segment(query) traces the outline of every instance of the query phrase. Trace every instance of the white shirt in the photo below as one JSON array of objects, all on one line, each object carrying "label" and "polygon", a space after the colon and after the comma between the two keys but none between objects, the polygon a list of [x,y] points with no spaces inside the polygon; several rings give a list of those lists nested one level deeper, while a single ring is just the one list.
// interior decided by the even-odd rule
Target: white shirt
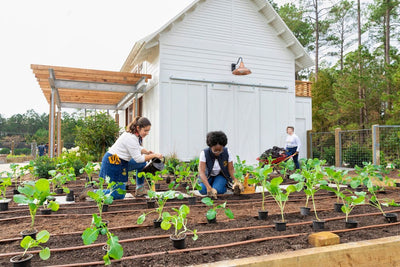
[{"label": "white shirt", "polygon": [[[221,168],[217,159],[216,159],[214,163],[214,165],[211,172],[210,176],[216,176],[220,174]],[[199,159],[200,162],[206,162],[206,159],[204,151],[205,150],[201,151]],[[228,163],[233,162],[233,158],[231,153],[229,149],[228,150],[228,156],[229,154]]]},{"label": "white shirt", "polygon": [[114,155],[114,154],[118,155],[118,157],[124,160],[129,161],[132,157],[137,163],[141,163],[145,162],[145,156],[141,152],[143,148],[139,143],[139,138],[134,134],[128,132],[124,132],[116,141],[111,147],[108,151],[109,153]]},{"label": "white shirt", "polygon": [[296,151],[298,152],[300,148],[301,144],[299,137],[295,134],[294,133],[291,135],[287,135],[285,149],[290,148],[297,147]]}]

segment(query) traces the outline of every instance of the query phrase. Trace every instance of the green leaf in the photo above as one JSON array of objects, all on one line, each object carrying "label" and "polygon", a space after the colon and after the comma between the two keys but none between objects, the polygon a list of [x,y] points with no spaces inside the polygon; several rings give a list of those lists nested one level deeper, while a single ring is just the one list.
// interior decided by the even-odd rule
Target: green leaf
[{"label": "green leaf", "polygon": [[43,192],[50,191],[50,185],[49,180],[41,178],[42,179],[37,180],[35,184],[35,188],[40,191]]},{"label": "green leaf", "polygon": [[58,211],[59,207],[59,204],[58,203],[54,201],[50,201],[49,206],[48,204],[48,208],[52,210],[53,211]]},{"label": "green leaf", "polygon": [[26,250],[32,247],[32,246],[35,242],[35,240],[30,236],[25,236],[22,241],[21,240],[20,246]]},{"label": "green leaf", "polygon": [[45,243],[49,240],[50,236],[50,234],[47,230],[43,230],[39,232],[36,236],[36,240],[41,243]]},{"label": "green leaf", "polygon": [[89,245],[93,243],[97,240],[99,233],[99,229],[95,228],[88,228],[83,232],[82,236],[83,242],[85,245]]},{"label": "green leaf", "polygon": [[289,194],[297,191],[296,187],[294,186],[296,185],[290,185],[286,188],[286,192]]},{"label": "green leaf", "polygon": [[103,260],[105,265],[110,265],[111,263],[111,261],[108,252],[107,254],[103,256]]},{"label": "green leaf", "polygon": [[217,212],[215,210],[211,209],[209,209],[206,214],[207,219],[210,220],[214,220],[212,219],[216,218]]},{"label": "green leaf", "polygon": [[39,252],[39,255],[42,260],[46,260],[50,258],[50,249],[47,247],[43,249]]},{"label": "green leaf", "polygon": [[195,228],[193,231],[193,235],[192,240],[196,241],[198,238],[197,231]]},{"label": "green leaf", "polygon": [[28,204],[30,201],[26,196],[21,194],[16,194],[18,195],[14,195],[13,198],[14,202],[17,203],[24,204]]},{"label": "green leaf", "polygon": [[258,180],[254,178],[250,178],[249,180],[248,178],[248,184],[257,184],[259,181]]},{"label": "green leaf", "polygon": [[210,199],[212,198],[206,197],[201,200],[201,201],[208,206],[213,206],[214,201],[212,200]]},{"label": "green leaf", "polygon": [[186,204],[185,206],[184,204],[180,206],[179,211],[180,214],[184,214],[186,215],[190,213],[190,209]]},{"label": "green leaf", "polygon": [[143,214],[139,216],[137,220],[137,224],[143,224],[144,220],[145,222],[146,215],[144,212]]},{"label": "green leaf", "polygon": [[117,260],[122,258],[123,254],[123,250],[122,246],[118,243],[119,240],[117,236],[112,236],[107,240],[107,244],[108,244],[110,249],[108,254],[109,254],[110,257]]},{"label": "green leaf", "polygon": [[232,211],[228,208],[226,208],[225,211],[226,216],[231,219],[234,219],[234,215]]},{"label": "green leaf", "polygon": [[170,222],[166,221],[163,220],[161,224],[161,228],[164,230],[169,230],[171,227],[172,226]]}]

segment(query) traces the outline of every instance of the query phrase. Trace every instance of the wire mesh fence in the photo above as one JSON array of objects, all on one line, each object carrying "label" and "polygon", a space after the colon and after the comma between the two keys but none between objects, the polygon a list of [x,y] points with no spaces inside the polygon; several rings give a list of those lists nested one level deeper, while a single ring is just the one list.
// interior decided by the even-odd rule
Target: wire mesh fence
[{"label": "wire mesh fence", "polygon": [[312,133],[311,131],[310,135],[311,147],[312,147],[310,155],[311,155],[311,158],[318,158],[326,161],[328,165],[334,165],[335,163],[335,133],[333,132],[320,132]]},{"label": "wire mesh fence", "polygon": [[352,167],[356,165],[363,166],[363,162],[372,162],[372,129],[363,129],[361,130],[355,130],[341,131],[339,132],[340,152],[340,160],[341,166]]},{"label": "wire mesh fence", "polygon": [[374,135],[373,135],[375,156],[377,161],[382,165],[387,166],[392,166],[396,168],[400,168],[400,126],[384,125],[380,125],[378,126],[374,126]]},{"label": "wire mesh fence", "polygon": [[13,147],[14,149],[14,155],[20,155],[24,154],[27,155],[31,155],[32,153],[32,143],[28,142],[14,142],[14,144],[10,141],[0,141],[0,154],[10,154],[10,153]]}]

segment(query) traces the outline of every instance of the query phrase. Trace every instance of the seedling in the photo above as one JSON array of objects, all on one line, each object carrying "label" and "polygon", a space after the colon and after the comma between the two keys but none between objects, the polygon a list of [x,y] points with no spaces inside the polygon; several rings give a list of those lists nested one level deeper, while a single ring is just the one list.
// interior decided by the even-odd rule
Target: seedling
[{"label": "seedling", "polygon": [[50,258],[50,250],[48,247],[44,247],[40,245],[45,243],[49,240],[50,236],[49,232],[47,230],[43,230],[36,234],[36,239],[34,239],[30,236],[25,236],[21,242],[20,241],[20,246],[25,250],[21,257],[24,257],[28,250],[29,249],[37,247],[40,247],[41,249],[39,253],[39,255],[42,260],[46,260]]},{"label": "seedling", "polygon": [[176,212],[176,214],[172,215],[168,212],[164,212],[162,216],[163,220],[161,224],[161,228],[164,230],[169,230],[173,225],[175,230],[173,235],[173,237],[179,239],[184,237],[186,232],[190,232],[193,234],[192,238],[194,241],[198,239],[197,233],[197,229],[191,230],[190,231],[187,227],[187,216],[190,212],[190,208],[186,205],[182,204],[179,209],[173,208],[172,210]]},{"label": "seedling", "polygon": [[279,163],[279,165],[280,171],[283,176],[283,177],[287,177],[289,172],[294,171],[295,167],[294,162],[291,160],[286,160],[288,161],[283,161]]},{"label": "seedling", "polygon": [[86,173],[88,177],[87,181],[90,182],[92,181],[92,175],[96,173],[97,173],[96,167],[97,165],[98,164],[88,161],[85,167],[81,168],[79,171],[82,175],[84,172]]},{"label": "seedling", "polygon": [[4,178],[0,178],[0,200],[5,199],[6,199],[6,191],[8,187],[12,185],[12,181],[10,177],[6,177]]},{"label": "seedling", "polygon": [[287,201],[288,201],[290,193],[301,191],[303,187],[303,183],[301,182],[294,185],[289,185],[286,189],[284,193],[284,191],[280,186],[280,185],[283,181],[283,177],[276,177],[278,178],[273,178],[271,181],[266,183],[266,187],[270,194],[278,205],[280,209],[281,213],[282,222],[284,222],[285,221],[284,216],[284,209]]},{"label": "seedling", "polygon": [[[55,194],[50,192],[50,182],[46,179],[42,178],[35,181],[27,181],[23,187],[19,186],[18,191],[22,194],[13,195],[14,202],[22,204],[28,204],[31,218],[31,225],[30,227],[32,231],[34,228],[35,217],[38,207],[42,206],[45,201],[46,201],[48,196]],[[52,211],[58,211],[58,205],[52,205]]]},{"label": "seedling", "polygon": [[212,220],[216,218],[218,209],[224,210],[225,214],[228,218],[233,219],[234,217],[234,215],[232,211],[228,208],[226,208],[226,200],[223,204],[215,205],[213,200],[211,198],[207,197],[206,197],[202,199],[202,202],[211,208],[207,211],[206,216],[208,220]]},{"label": "seedling", "polygon": [[162,218],[163,210],[167,201],[170,199],[173,199],[175,196],[175,191],[173,191],[169,190],[157,195],[154,191],[152,191],[154,194],[153,198],[156,198],[157,200],[158,207],[154,210],[151,211],[147,213],[144,213],[138,217],[137,222],[137,224],[142,224],[145,220],[147,215],[152,214],[150,213],[156,212],[158,215],[157,221],[160,221]]},{"label": "seedling", "polygon": [[301,170],[301,174],[296,173],[290,176],[297,181],[304,181],[305,188],[304,191],[307,196],[306,201],[306,206],[307,208],[309,198],[311,198],[316,220],[320,221],[319,217],[318,217],[316,208],[315,203],[315,193],[322,189],[322,185],[326,185],[328,184],[324,177],[321,166],[325,164],[325,160],[313,159],[308,159],[305,165],[306,167]]},{"label": "seedling", "polygon": [[176,169],[175,173],[177,177],[176,180],[177,183],[189,183],[189,177],[190,177],[192,173],[190,169],[190,166],[188,165],[184,162],[181,163],[181,164],[176,167]]},{"label": "seedling", "polygon": [[[364,204],[366,192],[354,192],[355,195],[351,195],[347,196],[340,192],[341,196],[341,197],[343,200],[343,205],[341,208],[342,212],[345,213],[345,219],[347,223],[348,221],[348,217],[350,213],[354,208],[355,206],[359,205]],[[353,193],[349,190],[346,191],[348,191],[351,193]]]},{"label": "seedling", "polygon": [[261,185],[262,189],[261,193],[262,195],[262,203],[261,210],[265,212],[265,192],[267,184],[267,179],[268,181],[269,175],[273,172],[273,168],[271,165],[267,164],[266,165],[257,167],[253,172],[253,174],[254,178],[249,179],[248,182],[250,184],[257,184]]},{"label": "seedling", "polygon": [[190,176],[189,176],[187,180],[188,180],[188,184],[186,188],[187,193],[192,197],[194,196],[194,191],[197,190],[201,190],[202,188],[198,182],[198,172],[192,172]]},{"label": "seedling", "polygon": [[339,170],[337,171],[332,167],[328,168],[325,168],[325,171],[328,177],[328,181],[334,184],[336,186],[333,188],[326,185],[321,185],[321,189],[322,189],[333,192],[336,194],[337,198],[336,202],[340,204],[340,199],[342,198],[343,194],[341,194],[342,190],[342,189],[341,185],[345,185],[348,179],[347,177],[348,171],[346,170]]},{"label": "seedling", "polygon": [[140,178],[144,176],[145,180],[146,181],[148,185],[150,190],[154,191],[155,189],[155,183],[156,185],[157,181],[161,181],[163,180],[161,176],[162,174],[162,172],[156,172],[155,174],[149,173],[142,172],[138,173],[138,175],[139,179]]},{"label": "seedling", "polygon": [[191,171],[194,172],[198,172],[199,160],[199,158],[195,158],[195,159],[190,160],[189,165]]},{"label": "seedling", "polygon": [[91,226],[83,231],[82,238],[84,245],[89,245],[94,243],[97,239],[99,234],[106,235],[107,239],[106,243],[107,249],[107,253],[103,257],[105,265],[111,265],[111,259],[121,259],[123,255],[123,247],[119,243],[119,238],[109,231],[107,224],[102,220],[102,217],[96,214],[92,214],[92,219]]},{"label": "seedling", "polygon": [[234,171],[235,169],[234,175],[236,179],[242,183],[244,182],[244,178],[247,173],[251,173],[252,172],[254,168],[252,166],[248,165],[246,165],[246,161],[245,160],[241,161],[239,156],[237,156],[237,162],[234,163]]},{"label": "seedling", "polygon": [[47,199],[45,199],[47,200],[43,202],[43,205],[42,205],[44,209],[49,209],[53,211],[53,210],[55,211],[59,209],[59,204],[55,201],[51,201]]},{"label": "seedling", "polygon": [[57,189],[62,188],[64,193],[69,193],[69,188],[63,185],[65,185],[66,184],[68,175],[66,175],[56,171],[57,170],[51,170],[47,173],[53,178],[50,179],[52,187],[52,192],[55,192],[56,190]]}]

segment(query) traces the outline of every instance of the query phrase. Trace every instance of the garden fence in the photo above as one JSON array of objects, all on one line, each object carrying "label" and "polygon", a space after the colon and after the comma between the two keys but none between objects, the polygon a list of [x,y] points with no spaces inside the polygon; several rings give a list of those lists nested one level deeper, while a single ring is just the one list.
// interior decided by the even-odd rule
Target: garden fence
[{"label": "garden fence", "polygon": [[351,130],[342,130],[339,128],[332,132],[308,132],[308,156],[311,158],[318,158],[326,160],[328,165],[334,165],[338,167],[354,167],[355,165],[362,166],[363,162],[371,162],[377,165],[392,166],[400,169],[400,125],[373,125],[371,129]]}]

